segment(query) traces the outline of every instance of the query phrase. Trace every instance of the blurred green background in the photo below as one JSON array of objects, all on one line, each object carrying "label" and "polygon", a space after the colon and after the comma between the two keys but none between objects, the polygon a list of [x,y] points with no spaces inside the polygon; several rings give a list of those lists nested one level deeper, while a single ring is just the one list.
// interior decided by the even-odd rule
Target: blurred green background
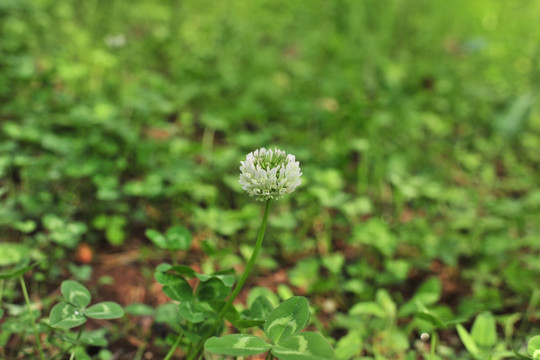
[{"label": "blurred green background", "polygon": [[32,244],[36,257],[44,257],[53,270],[54,260],[72,252],[82,240],[94,247],[128,246],[133,239],[144,239],[145,228],[164,229],[179,222],[203,240],[202,248],[216,266],[235,261],[236,246],[251,246],[259,222],[260,204],[243,193],[238,183],[238,168],[246,153],[260,147],[278,147],[296,155],[304,174],[304,183],[292,196],[275,203],[263,266],[289,269],[290,284],[309,294],[331,294],[343,313],[356,301],[372,299],[378,287],[388,288],[396,302],[405,303],[419,283],[432,276],[439,280],[441,304],[453,313],[468,317],[480,310],[507,312],[524,310],[540,275],[538,263],[540,215],[540,113],[536,105],[540,75],[540,2],[528,0],[503,1],[359,0],[311,1],[101,0],[0,0],[0,240]]}]

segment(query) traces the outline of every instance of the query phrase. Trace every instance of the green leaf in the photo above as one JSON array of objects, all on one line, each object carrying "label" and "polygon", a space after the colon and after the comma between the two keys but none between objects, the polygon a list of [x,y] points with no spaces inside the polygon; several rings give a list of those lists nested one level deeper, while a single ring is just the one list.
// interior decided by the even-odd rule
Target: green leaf
[{"label": "green leaf", "polygon": [[318,260],[313,258],[307,258],[297,262],[295,267],[289,271],[289,279],[292,285],[299,287],[310,289],[313,285],[317,282],[320,265]]},{"label": "green leaf", "polygon": [[[33,333],[33,320],[41,317],[41,313],[39,309],[33,309],[32,312],[33,319],[32,319],[26,307],[21,305],[20,310],[25,312],[17,314],[12,312],[12,310],[7,310],[13,315],[17,317],[7,317],[1,326],[2,331],[12,333]],[[39,322],[37,323],[38,331],[42,333],[44,325]],[[0,334],[2,333],[0,330]],[[2,345],[0,342],[0,346]]]},{"label": "green leaf", "polygon": [[222,281],[217,278],[212,278],[207,281],[200,283],[198,292],[197,296],[200,300],[205,301],[224,299],[226,298],[230,291],[230,287],[226,286]]},{"label": "green leaf", "polygon": [[110,360],[114,359],[115,356],[110,350],[106,349],[101,349],[98,354],[98,359],[101,360]]},{"label": "green leaf", "polygon": [[401,331],[398,328],[391,328],[381,331],[378,335],[380,339],[384,339],[388,347],[386,350],[390,352],[394,352],[398,354],[403,353],[409,348],[410,344],[408,337]]},{"label": "green leaf", "polygon": [[436,277],[432,277],[424,282],[418,289],[415,294],[408,302],[401,306],[398,313],[400,317],[403,316],[408,316],[423,310],[424,307],[435,304],[439,300],[442,289],[441,281]]},{"label": "green leaf", "polygon": [[330,273],[335,274],[339,274],[342,269],[345,262],[345,258],[343,254],[339,253],[334,253],[323,256],[321,260],[322,265],[330,271]]},{"label": "green leaf", "polygon": [[34,231],[37,227],[37,225],[35,221],[31,220],[28,220],[24,221],[19,221],[14,224],[14,227],[18,230],[24,233],[28,234]]},{"label": "green leaf", "polygon": [[531,338],[528,343],[527,349],[529,354],[535,359],[540,359],[540,335],[538,335]]},{"label": "green leaf", "polygon": [[[231,323],[235,328],[242,329],[248,328],[256,326],[263,326],[266,321],[263,319],[252,319],[248,316],[246,319],[246,311],[243,312],[242,315],[238,312],[234,306],[230,306],[226,313],[225,319]],[[219,313],[224,305],[225,301],[220,300],[208,302],[212,307],[216,313]]]},{"label": "green leaf", "polygon": [[177,265],[173,266],[170,266],[169,271],[172,271],[178,274],[188,278],[192,278],[196,276],[197,272],[191,268],[187,266],[183,265]]},{"label": "green leaf", "polygon": [[362,333],[358,330],[352,330],[346,335],[339,339],[336,345],[335,355],[338,360],[345,360],[353,358],[358,358],[363,348]]},{"label": "green leaf", "polygon": [[475,356],[475,357],[480,353],[478,348],[472,337],[462,325],[458,324],[456,327],[459,336],[465,347],[471,355]]},{"label": "green leaf", "polygon": [[81,346],[78,346],[75,350],[75,360],[90,360],[92,359],[86,352],[85,348]]},{"label": "green leaf", "polygon": [[192,236],[190,232],[185,228],[179,225],[176,225],[171,227],[167,230],[166,235],[169,250],[188,250],[191,244]]},{"label": "green leaf", "polygon": [[50,239],[59,244],[72,248],[76,246],[80,239],[81,235],[87,231],[87,227],[84,223],[78,222],[67,222],[56,214],[45,214],[42,219],[43,224],[49,232]]},{"label": "green leaf", "polygon": [[183,301],[178,307],[179,314],[188,321],[192,323],[199,323],[205,320],[206,316],[205,315],[206,312],[199,303],[195,303],[191,301]]},{"label": "green leaf", "polygon": [[472,327],[471,332],[471,336],[475,343],[481,347],[485,348],[489,348],[495,345],[497,339],[496,326],[495,319],[491,313],[487,312],[478,315],[475,320]]},{"label": "green leaf", "polygon": [[158,247],[164,249],[168,249],[168,242],[166,237],[160,232],[154,229],[148,229],[145,231],[145,235]]},{"label": "green leaf", "polygon": [[427,280],[419,287],[414,296],[413,299],[418,300],[427,306],[435,304],[440,298],[442,290],[442,285],[440,279],[436,277],[432,277]]},{"label": "green leaf", "polygon": [[212,274],[210,275],[195,273],[195,275],[201,282],[205,282],[210,280],[213,279],[217,279],[221,281],[226,287],[230,288],[234,285],[235,277],[234,275],[226,274]]},{"label": "green leaf", "polygon": [[77,281],[83,281],[81,282],[89,281],[91,277],[93,269],[91,265],[85,265],[77,266],[73,263],[69,263],[68,266],[69,270]]},{"label": "green leaf", "polygon": [[67,280],[62,282],[61,287],[61,291],[65,298],[67,302],[79,308],[84,308],[90,303],[91,299],[91,295],[89,291],[86,287],[79,283],[75,281],[71,280]]},{"label": "green leaf", "polygon": [[154,308],[145,304],[141,303],[134,303],[127,305],[125,308],[126,313],[136,316],[150,316],[154,315]]},{"label": "green leaf", "polygon": [[414,315],[419,318],[427,321],[432,324],[435,328],[441,329],[446,327],[446,324],[437,316],[428,310],[426,309],[422,312],[417,313]]},{"label": "green leaf", "polygon": [[[199,343],[202,339],[202,337],[198,331],[191,331],[188,329],[182,329],[183,332],[184,330],[184,334],[187,341],[195,344]],[[174,340],[174,336],[173,335],[172,340]],[[203,328],[204,330],[204,327],[200,327]],[[208,329],[209,328],[205,329],[208,330]],[[171,341],[168,342],[171,343]]]},{"label": "green leaf", "polygon": [[22,262],[13,268],[8,271],[7,271],[0,273],[0,280],[14,279],[24,274],[29,271],[39,263],[30,264],[32,265],[27,265],[28,263],[28,259],[27,259]]},{"label": "green leaf", "polygon": [[126,217],[119,215],[115,215],[110,217],[105,230],[106,237],[109,242],[113,245],[118,246],[123,244],[125,240],[126,236],[126,232],[125,232],[124,228],[127,222]]},{"label": "green leaf", "polygon": [[387,258],[391,258],[397,248],[399,243],[395,235],[391,232],[387,223],[377,218],[373,218],[361,223],[353,228],[353,235],[351,241],[354,243],[363,244],[372,246],[378,250]]},{"label": "green leaf", "polygon": [[[154,274],[155,279],[159,284],[164,285],[168,285],[169,283],[173,283],[177,281],[177,279],[183,279],[182,277],[177,275],[165,272],[166,271],[157,270]],[[165,264],[161,264],[159,267],[163,269]]]},{"label": "green leaf", "polygon": [[85,315],[88,317],[98,319],[114,319],[122,317],[124,315],[124,311],[122,307],[118,304],[114,302],[102,302],[94,305],[84,310]]},{"label": "green leaf", "polygon": [[388,292],[384,289],[379,289],[376,293],[376,299],[377,301],[381,306],[384,310],[388,318],[395,318],[397,310],[397,307],[395,303],[390,296]]},{"label": "green leaf", "polygon": [[270,349],[271,345],[259,338],[255,336],[247,334],[235,334],[231,335],[227,335],[222,337],[212,337],[207,340],[204,345],[205,350],[209,351],[215,354],[237,356],[246,356],[258,354],[266,351]]},{"label": "green leaf", "polygon": [[158,265],[157,265],[155,269],[156,269],[156,272],[166,272],[173,268],[173,266],[171,264],[167,263],[162,263]]},{"label": "green leaf", "polygon": [[53,327],[64,328],[68,329],[74,327],[84,324],[87,320],[81,310],[71,304],[65,302],[61,302],[53,307],[50,313],[49,318],[49,324]]},{"label": "green leaf", "polygon": [[286,300],[276,307],[269,315],[264,327],[264,330],[269,339],[274,343],[278,343],[283,340],[298,333],[307,325],[309,318],[309,307],[307,299],[303,297],[295,296]]},{"label": "green leaf", "polygon": [[383,308],[378,303],[374,302],[361,302],[356,304],[350,309],[349,314],[350,316],[361,315],[370,315],[381,318],[385,318],[386,314]]},{"label": "green leaf", "polygon": [[290,337],[276,345],[271,352],[272,354],[281,360],[317,360],[334,359],[334,351],[326,339],[317,333],[311,332],[304,332],[297,335]]},{"label": "green leaf", "polygon": [[20,263],[23,259],[28,257],[28,249],[25,245],[21,244],[9,243],[0,243],[0,266],[14,265]]},{"label": "green leaf", "polygon": [[513,350],[513,352],[518,358],[522,359],[533,360],[537,360],[533,358],[533,357],[525,355],[520,353],[515,350]]},{"label": "green leaf", "polygon": [[2,334],[3,333],[21,333],[25,332],[26,329],[30,329],[32,324],[25,321],[25,322],[20,321],[18,318],[7,318],[1,325]]},{"label": "green leaf", "polygon": [[508,107],[504,114],[495,118],[493,122],[493,128],[502,136],[506,139],[510,139],[520,134],[526,127],[534,101],[534,96],[530,93],[524,93],[515,99]]},{"label": "green leaf", "polygon": [[76,335],[72,333],[66,332],[67,333],[59,334],[54,335],[63,341],[64,341],[74,345],[80,345],[81,343],[80,341],[76,339]]},{"label": "green leaf", "polygon": [[249,316],[253,319],[266,319],[273,310],[272,302],[265,296],[261,295],[253,301],[249,310]]},{"label": "green leaf", "polygon": [[103,328],[101,328],[96,330],[90,331],[85,331],[81,334],[80,341],[83,343],[90,345],[102,347],[107,346],[108,342],[106,338],[107,329]]},{"label": "green leaf", "polygon": [[42,221],[45,228],[50,231],[58,231],[62,230],[65,226],[65,222],[58,216],[54,214],[47,214],[42,217]]},{"label": "green leaf", "polygon": [[193,299],[193,291],[190,285],[187,280],[180,276],[174,274],[159,272],[159,271],[155,273],[155,278],[157,282],[163,285],[163,292],[173,300],[180,301],[185,301]]},{"label": "green leaf", "polygon": [[185,228],[179,225],[176,225],[169,228],[165,234],[165,235],[158,231],[154,229],[147,229],[144,234],[157,246],[163,249],[172,250],[185,250],[189,249],[192,240],[192,236],[190,232]]},{"label": "green leaf", "polygon": [[157,323],[164,323],[168,324],[171,328],[176,329],[178,328],[183,319],[179,314],[178,305],[171,302],[165,304],[157,306],[156,310],[155,308],[154,321]]},{"label": "green leaf", "polygon": [[235,328],[242,329],[243,329],[255,327],[262,327],[266,321],[262,320],[244,320],[240,319],[242,320],[238,320],[233,324]]},{"label": "green leaf", "polygon": [[101,328],[96,330],[90,331],[83,331],[79,339],[77,337],[77,333],[73,332],[65,332],[60,334],[56,334],[55,337],[57,337],[63,341],[76,345],[84,345],[84,344],[96,346],[107,346],[108,342],[105,336],[106,336],[108,330],[105,328]]},{"label": "green leaf", "polygon": [[278,305],[280,301],[277,295],[272,291],[265,287],[258,286],[251,288],[247,300],[247,304],[250,309],[254,301],[261,296],[265,297],[269,301],[271,305],[270,311]]}]

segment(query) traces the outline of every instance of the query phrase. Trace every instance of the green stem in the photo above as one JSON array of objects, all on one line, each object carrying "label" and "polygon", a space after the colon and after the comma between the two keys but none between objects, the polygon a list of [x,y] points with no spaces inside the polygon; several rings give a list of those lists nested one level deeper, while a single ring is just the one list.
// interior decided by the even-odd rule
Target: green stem
[{"label": "green stem", "polygon": [[4,284],[4,280],[0,280],[0,307],[2,306],[3,298]]},{"label": "green stem", "polygon": [[218,315],[211,329],[206,334],[193,353],[188,358],[188,360],[193,360],[201,351],[204,345],[204,343],[214,332],[218,325],[223,319],[233,302],[240,292],[247,279],[254,267],[257,258],[262,246],[267,225],[271,200],[267,199],[265,205],[265,209],[260,229],[259,230],[255,246],[252,254],[240,279],[236,285],[232,293]]},{"label": "green stem", "polygon": [[436,350],[438,343],[438,335],[436,331],[435,330],[432,334],[431,338],[430,353],[430,359],[435,360],[436,358]]},{"label": "green stem", "polygon": [[[82,335],[84,328],[86,324],[85,322],[84,324],[82,324],[78,332],[76,340],[79,341]],[[75,351],[76,347],[74,347],[73,351],[71,352],[70,359],[68,360],[73,360],[75,356]]]},{"label": "green stem", "polygon": [[41,360],[45,359],[37,327],[36,328],[35,320],[33,315],[30,301],[25,283],[23,276],[24,275],[20,275],[19,278],[24,297],[26,302],[31,322],[32,322],[33,329]]},{"label": "green stem", "polygon": [[180,342],[183,337],[184,332],[182,331],[181,331],[178,336],[175,342],[169,351],[164,359],[165,360],[169,360],[174,353]]},{"label": "green stem", "polygon": [[86,324],[87,323],[83,323],[80,328],[78,332],[76,340],[78,340],[76,341],[80,340],[81,337],[85,326]]},{"label": "green stem", "polygon": [[148,344],[148,343],[150,336],[150,331],[145,337],[143,343],[138,347],[137,352],[134,357],[133,360],[138,360],[142,359],[145,349]]},{"label": "green stem", "polygon": [[540,292],[538,289],[534,289],[532,292],[530,299],[524,314],[523,313],[522,319],[525,319],[521,323],[519,328],[517,334],[525,334],[527,331],[528,327],[530,323],[526,320],[529,319],[530,315],[534,310],[540,301]]},{"label": "green stem", "polygon": [[176,257],[175,251],[169,250],[170,255],[172,264],[174,266],[178,265]]}]

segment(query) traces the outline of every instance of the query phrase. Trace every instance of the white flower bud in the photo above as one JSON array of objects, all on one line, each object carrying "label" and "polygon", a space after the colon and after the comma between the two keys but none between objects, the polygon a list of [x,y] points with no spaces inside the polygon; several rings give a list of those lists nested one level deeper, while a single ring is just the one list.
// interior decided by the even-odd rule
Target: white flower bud
[{"label": "white flower bud", "polygon": [[284,152],[276,148],[274,150],[262,148],[250,153],[246,156],[246,160],[241,162],[239,182],[244,190],[251,196],[261,201],[269,199],[279,199],[284,195],[293,192],[301,183],[301,173],[298,161],[295,161],[295,156]]}]

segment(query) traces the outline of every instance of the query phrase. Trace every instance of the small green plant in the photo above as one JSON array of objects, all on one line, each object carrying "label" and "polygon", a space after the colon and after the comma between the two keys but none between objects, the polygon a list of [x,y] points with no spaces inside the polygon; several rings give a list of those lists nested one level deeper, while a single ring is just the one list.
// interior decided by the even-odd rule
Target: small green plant
[{"label": "small green plant", "polygon": [[189,344],[196,344],[202,340],[201,334],[208,330],[213,323],[219,309],[224,304],[224,300],[229,293],[234,283],[234,277],[231,270],[222,271],[211,274],[201,274],[186,266],[180,265],[175,266],[164,263],[156,267],[155,280],[163,286],[163,292],[171,299],[178,302],[177,310],[179,321],[171,324],[176,333],[176,338],[172,340],[173,344],[168,353],[166,359],[172,357],[176,348],[183,343],[189,348]]},{"label": "small green plant", "polygon": [[[36,323],[36,315],[31,304],[26,285],[23,275],[28,272],[37,265],[37,263],[29,264],[29,258],[25,256],[28,250],[24,247],[18,246],[15,244],[5,244],[2,246],[4,251],[13,253],[10,255],[15,256],[20,255],[21,259],[12,269],[0,273],[0,289],[3,289],[4,281],[10,279],[18,279],[23,293],[27,309],[26,316],[21,316],[21,320],[27,325],[30,323],[35,337],[36,344],[40,359],[45,360],[42,343],[39,336],[40,331]],[[2,330],[7,330],[8,333],[10,329],[8,321],[8,326],[2,328]],[[24,327],[19,329],[15,326],[15,331],[19,330],[24,332]],[[0,319],[3,315],[3,311],[0,311]],[[1,300],[1,291],[0,293],[0,302]]]},{"label": "small green plant", "polygon": [[[259,297],[253,302],[252,307],[239,314],[232,304],[240,292],[254,267],[261,249],[268,221],[271,200],[279,198],[294,191],[301,183],[301,173],[299,165],[294,156],[277,149],[271,150],[262,148],[247,155],[246,160],[241,162],[240,184],[249,195],[265,203],[264,212],[254,248],[243,273],[234,287],[234,276],[228,271],[207,275],[198,273],[188,267],[165,264],[158,266],[155,279],[163,285],[163,290],[172,300],[179,301],[178,310],[183,320],[177,336],[165,359],[169,360],[185,337],[197,346],[188,345],[187,359],[191,360],[199,357],[204,347],[220,354],[232,354],[228,349],[226,353],[219,352],[212,344],[234,347],[242,354],[255,354],[271,349],[271,356],[286,356],[285,353],[301,352],[305,355],[313,351],[318,352],[327,358],[333,357],[333,351],[328,343],[319,341],[323,336],[313,333],[298,334],[307,324],[310,315],[306,298],[295,298],[283,304],[270,313],[268,300],[264,297]],[[188,248],[191,239],[182,228],[173,227],[164,235],[154,230],[148,230],[145,234],[158,246],[171,251]],[[269,345],[260,339],[249,335],[230,335],[222,340],[211,336],[221,333],[225,318],[237,328],[246,328],[265,324],[265,331],[273,345]],[[189,278],[197,278],[197,285],[193,289],[189,282]],[[250,350],[253,342],[260,345],[255,353]],[[283,328],[280,336],[275,334],[278,323]],[[288,319],[289,323],[281,323]]]},{"label": "small green plant", "polygon": [[500,341],[497,337],[496,322],[495,317],[489,312],[484,312],[477,315],[474,321],[470,333],[460,324],[456,324],[456,329],[460,338],[468,352],[474,359],[498,359],[513,356],[512,352],[507,350],[504,341]]},{"label": "small green plant", "polygon": [[298,359],[313,360],[334,359],[334,352],[331,346],[320,334],[313,332],[301,332],[308,324],[310,314],[307,298],[296,296],[284,301],[271,312],[264,323],[264,332],[270,343],[257,336],[248,334],[234,334],[221,337],[212,337],[205,342],[205,350],[217,354],[235,356],[254,355],[269,351],[267,359],[278,358],[284,360],[293,360]]},{"label": "small green plant", "polygon": [[[61,287],[61,292],[63,296],[63,300],[52,308],[49,317],[49,323],[51,327],[64,330],[58,337],[68,344],[64,349],[70,352],[70,359],[85,359],[89,358],[85,350],[88,345],[99,346],[103,346],[107,345],[104,329],[85,333],[84,328],[88,318],[99,319],[115,319],[124,316],[124,309],[117,303],[108,301],[98,303],[88,307],[91,301],[91,295],[89,290],[84,286],[76,281],[68,280],[62,282]],[[75,335],[65,330],[80,326],[78,333]]]},{"label": "small green plant", "polygon": [[185,228],[179,225],[174,225],[169,228],[164,234],[154,229],[146,229],[145,235],[158,247],[162,249],[170,251],[172,261],[175,265],[176,259],[174,255],[174,251],[183,250],[188,250],[191,244],[192,238],[191,233]]},{"label": "small green plant", "polygon": [[250,153],[246,156],[246,160],[241,162],[239,182],[244,190],[251,196],[260,201],[265,201],[264,213],[254,249],[241,277],[216,318],[213,325],[203,338],[195,350],[188,359],[193,360],[201,351],[205,341],[213,334],[229,310],[233,302],[240,292],[248,277],[255,265],[256,260],[261,249],[267,226],[271,200],[280,198],[286,194],[293,192],[301,183],[301,173],[299,165],[294,156],[278,149],[268,150],[262,148]]}]

